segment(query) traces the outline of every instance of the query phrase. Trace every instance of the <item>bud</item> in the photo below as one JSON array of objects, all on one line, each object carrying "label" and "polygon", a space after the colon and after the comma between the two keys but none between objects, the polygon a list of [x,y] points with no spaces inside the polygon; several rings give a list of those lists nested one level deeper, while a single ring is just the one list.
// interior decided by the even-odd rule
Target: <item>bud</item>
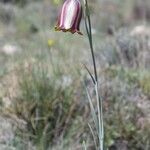
[{"label": "bud", "polygon": [[81,0],[66,0],[63,5],[61,11],[60,16],[59,14],[57,25],[56,24],[55,29],[56,31],[71,32],[72,34],[76,32],[77,32],[77,33],[82,35],[82,34],[79,29],[82,16],[82,7],[80,1]]}]

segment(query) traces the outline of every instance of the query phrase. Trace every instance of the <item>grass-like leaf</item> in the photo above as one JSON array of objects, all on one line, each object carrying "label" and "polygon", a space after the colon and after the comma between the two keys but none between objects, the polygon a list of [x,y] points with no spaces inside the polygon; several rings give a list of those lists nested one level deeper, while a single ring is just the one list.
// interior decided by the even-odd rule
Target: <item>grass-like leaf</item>
[{"label": "grass-like leaf", "polygon": [[95,125],[95,127],[98,133],[98,128],[97,124],[98,126],[98,121],[96,113],[92,102],[92,99],[88,90],[86,86],[85,89],[86,87],[86,91],[88,99],[90,106],[92,117],[93,121]]}]

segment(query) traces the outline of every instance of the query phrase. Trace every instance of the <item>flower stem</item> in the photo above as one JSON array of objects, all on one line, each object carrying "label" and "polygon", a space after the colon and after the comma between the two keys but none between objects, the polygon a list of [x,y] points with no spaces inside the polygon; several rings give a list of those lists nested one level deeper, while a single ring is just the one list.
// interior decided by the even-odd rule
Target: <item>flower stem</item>
[{"label": "flower stem", "polygon": [[[95,81],[97,82],[98,80],[97,76],[97,72],[95,58],[93,45],[93,41],[91,27],[91,22],[89,13],[89,9],[88,5],[87,0],[85,0],[85,7],[86,11],[85,24],[88,37],[91,51],[92,58],[93,64],[94,73],[95,77]],[[87,16],[87,20],[86,18]]]},{"label": "flower stem", "polygon": [[97,115],[98,123],[98,137],[99,145],[98,143],[99,150],[103,150],[104,148],[104,133],[103,118],[103,114],[102,99],[100,95],[99,90],[98,78],[96,64],[95,58],[93,45],[93,41],[91,27],[91,22],[90,17],[88,4],[87,0],[84,0],[85,6],[85,25],[87,33],[90,46],[90,47],[92,58],[93,63],[94,75],[95,78],[93,82],[94,82],[94,86],[96,94],[97,105],[98,117]]}]

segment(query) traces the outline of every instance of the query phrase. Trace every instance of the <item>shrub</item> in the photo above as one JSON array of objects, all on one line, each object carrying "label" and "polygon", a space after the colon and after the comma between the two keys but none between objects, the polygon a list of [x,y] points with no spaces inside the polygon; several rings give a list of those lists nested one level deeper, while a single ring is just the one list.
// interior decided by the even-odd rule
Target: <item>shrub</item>
[{"label": "shrub", "polygon": [[143,75],[143,76],[139,82],[141,83],[139,83],[142,89],[144,94],[146,94],[149,98],[150,96],[150,74],[145,74],[147,75]]},{"label": "shrub", "polygon": [[26,125],[25,128],[19,127],[19,131],[18,134],[28,141],[29,140],[33,141],[36,145],[40,146],[45,149],[51,144],[55,144],[63,137],[68,135],[69,127],[73,124],[76,112],[77,102],[74,101],[75,97],[73,90],[72,85],[68,85],[64,88],[63,81],[59,81],[63,78],[61,74],[50,75],[48,68],[42,65],[37,65],[31,66],[25,70],[21,70],[20,80],[19,81],[20,93],[18,97],[14,101],[13,106],[10,113],[14,114],[20,119],[24,121]]}]

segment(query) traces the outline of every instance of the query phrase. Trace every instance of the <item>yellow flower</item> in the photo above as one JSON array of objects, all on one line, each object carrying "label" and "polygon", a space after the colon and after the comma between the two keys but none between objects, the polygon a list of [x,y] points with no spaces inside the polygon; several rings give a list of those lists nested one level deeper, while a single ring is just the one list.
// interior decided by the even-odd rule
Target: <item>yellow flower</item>
[{"label": "yellow flower", "polygon": [[60,4],[61,0],[53,0],[53,3],[56,5]]},{"label": "yellow flower", "polygon": [[47,43],[49,47],[53,46],[55,43],[55,41],[51,39],[50,40],[49,38]]}]

